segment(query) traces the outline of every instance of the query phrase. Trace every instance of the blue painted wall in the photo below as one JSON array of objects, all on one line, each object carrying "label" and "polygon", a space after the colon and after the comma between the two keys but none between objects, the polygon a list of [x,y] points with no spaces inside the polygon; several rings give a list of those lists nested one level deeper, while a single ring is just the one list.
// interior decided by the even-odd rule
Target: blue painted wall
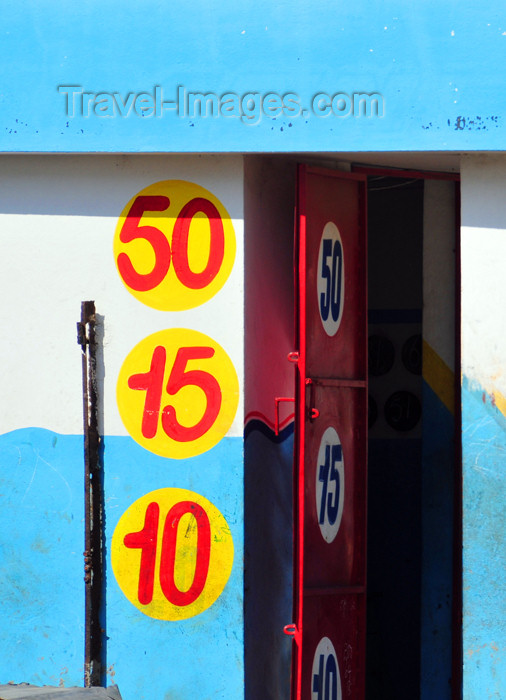
[{"label": "blue painted wall", "polygon": [[181,621],[167,621],[148,617],[129,602],[120,589],[111,568],[111,556],[107,556],[107,584],[106,621],[108,682],[118,684],[124,700],[140,700],[190,698],[228,699],[244,697],[243,636],[243,470],[243,442],[241,438],[225,437],[211,450],[194,458],[175,460],[160,457],[143,449],[128,437],[106,437],[104,454],[105,470],[105,511],[106,541],[108,548],[118,520],[132,503],[145,494],[160,488],[181,486],[204,496],[219,509],[230,527],[234,545],[234,562],[231,575],[223,592],[212,606],[195,616]]},{"label": "blue painted wall", "polygon": [[0,608],[0,682],[28,682],[39,685],[82,685],[84,673],[84,586],[83,578],[84,514],[83,436],[64,436],[47,430],[26,428],[0,435],[0,579],[2,583],[2,596]]},{"label": "blue painted wall", "polygon": [[[188,698],[242,698],[244,690],[243,650],[243,501],[242,488],[243,442],[241,438],[224,438],[214,449],[196,458],[180,461],[161,458],[143,449],[128,437],[106,437],[104,455],[105,473],[106,577],[103,660],[107,670],[107,684],[117,683],[125,700]],[[84,667],[84,598],[83,565],[84,531],[83,436],[68,436],[37,428],[20,429],[0,436],[0,576],[4,585],[0,609],[0,676],[3,682],[28,682],[38,685],[83,686]],[[234,544],[234,563],[230,579],[218,600],[201,614],[178,623],[150,618],[134,607],[121,592],[110,566],[111,539],[118,520],[131,503],[154,489],[182,485],[198,493],[204,493],[223,514],[232,532]]]},{"label": "blue painted wall", "polygon": [[504,697],[506,682],[504,657],[506,652],[506,586],[504,573],[506,569],[505,522],[506,482],[504,478],[504,455],[506,448],[506,418],[493,403],[490,396],[478,385],[464,378],[462,389],[463,479],[463,502],[464,506],[463,529],[464,548],[463,559],[463,633],[464,639],[463,658],[464,678],[463,697],[467,700],[479,700]]},{"label": "blue painted wall", "polygon": [[[496,78],[506,60],[506,27],[502,0],[478,3],[473,0],[428,0],[344,3],[253,0],[214,2],[206,1],[161,3],[157,0],[126,4],[117,0],[98,0],[63,6],[59,0],[4,0],[0,48],[0,151],[76,152],[113,151],[132,152],[173,151],[191,152],[228,151],[314,151],[491,150],[503,147],[506,127],[504,120],[505,95]],[[108,102],[93,106],[90,117],[65,115],[65,95],[57,90],[59,86],[75,85],[91,93],[119,94],[124,101],[130,93],[154,93],[155,86],[162,87],[163,101],[175,101],[178,85],[190,91],[212,92],[221,97],[224,93],[295,94],[309,112],[314,94],[380,93],[384,100],[383,117],[326,116],[285,114],[258,118],[252,104],[253,119],[234,117],[201,118],[177,117],[175,108],[156,117],[148,107],[144,117],[142,103],[126,117],[109,117]]]},{"label": "blue painted wall", "polygon": [[245,444],[245,667],[247,700],[289,700],[292,647],[292,638],[284,634],[283,628],[293,620],[293,572],[292,535],[293,523],[292,500],[294,429],[293,421],[277,436],[259,419],[247,424]]}]

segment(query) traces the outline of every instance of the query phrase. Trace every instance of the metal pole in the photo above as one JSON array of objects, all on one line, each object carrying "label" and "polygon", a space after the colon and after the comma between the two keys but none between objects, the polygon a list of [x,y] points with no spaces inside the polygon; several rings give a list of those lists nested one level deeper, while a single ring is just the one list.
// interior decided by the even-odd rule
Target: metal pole
[{"label": "metal pole", "polygon": [[84,489],[85,541],[84,562],[85,580],[85,648],[84,681],[85,687],[101,685],[102,632],[99,617],[100,613],[103,570],[102,524],[102,508],[103,502],[100,475],[100,458],[101,440],[98,430],[96,368],[96,337],[95,328],[96,320],[94,301],[84,301],[81,305],[81,321],[77,323],[77,342],[81,347],[82,357],[83,422],[84,444]]}]

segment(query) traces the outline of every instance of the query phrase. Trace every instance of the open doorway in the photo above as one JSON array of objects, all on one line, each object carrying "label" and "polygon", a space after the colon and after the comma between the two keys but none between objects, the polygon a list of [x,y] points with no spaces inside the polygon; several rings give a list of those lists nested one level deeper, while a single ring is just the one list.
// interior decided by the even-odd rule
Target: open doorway
[{"label": "open doorway", "polygon": [[[452,669],[453,649],[459,650],[460,568],[458,553],[459,492],[459,463],[455,456],[455,431],[460,419],[454,408],[455,368],[456,307],[455,282],[458,271],[455,238],[459,188],[454,175],[362,169],[368,176],[370,415],[369,446],[367,652],[366,691],[367,700],[398,699],[445,700],[458,697],[459,676]],[[252,156],[245,160],[246,387],[245,472],[245,604],[246,694],[248,700],[290,700],[290,662],[295,642],[281,630],[292,621],[293,513],[292,509],[293,405],[288,399],[294,396],[294,365],[286,359],[294,350],[293,225],[296,185],[296,160],[288,157]]]},{"label": "open doorway", "polygon": [[459,686],[458,672],[454,673],[454,657],[459,645],[459,628],[454,624],[459,611],[459,595],[454,593],[454,582],[460,573],[455,551],[455,503],[458,498],[455,450],[455,424],[454,395],[455,373],[456,186],[451,179],[430,179],[406,172],[400,177],[384,172],[368,176],[369,360],[368,547],[367,698],[371,700],[450,699]]}]

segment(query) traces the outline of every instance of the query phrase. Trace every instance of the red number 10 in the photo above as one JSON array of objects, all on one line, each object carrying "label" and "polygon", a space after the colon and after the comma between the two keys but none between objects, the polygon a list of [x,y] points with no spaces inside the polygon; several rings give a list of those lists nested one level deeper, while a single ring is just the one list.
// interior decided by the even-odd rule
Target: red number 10
[{"label": "red number 10", "polygon": [[[199,597],[203,590],[208,576],[210,558],[211,536],[210,523],[206,511],[197,503],[190,501],[181,501],[170,509],[166,517],[163,532],[159,575],[162,592],[170,603],[181,607],[190,605]],[[155,569],[158,545],[159,503],[153,502],[147,506],[143,530],[128,534],[124,538],[124,545],[131,549],[141,549],[141,554],[138,589],[138,600],[143,606],[151,603],[153,596]],[[190,512],[197,524],[197,552],[195,570],[192,583],[187,591],[180,591],[175,582],[175,565],[178,529],[181,518]]]},{"label": "red number 10", "polygon": [[176,395],[184,386],[197,386],[204,392],[207,404],[202,418],[193,426],[184,426],[179,423],[174,406],[168,405],[161,409],[164,376],[166,361],[166,348],[158,345],[153,352],[150,369],[147,373],[136,374],[129,377],[128,382],[129,388],[146,392],[141,429],[144,438],[153,438],[157,434],[160,411],[162,427],[167,436],[178,442],[188,442],[198,439],[208,431],[214,423],[220,412],[222,397],[220,385],[214,376],[202,370],[186,370],[187,361],[212,358],[216,351],[211,347],[200,346],[179,348],[165,389],[169,395]]}]

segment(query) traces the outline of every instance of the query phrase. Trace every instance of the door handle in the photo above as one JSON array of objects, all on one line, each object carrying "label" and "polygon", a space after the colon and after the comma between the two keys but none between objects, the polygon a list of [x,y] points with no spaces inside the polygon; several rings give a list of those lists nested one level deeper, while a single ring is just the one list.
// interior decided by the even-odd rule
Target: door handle
[{"label": "door handle", "polygon": [[306,386],[309,386],[310,390],[310,394],[308,408],[308,419],[312,422],[319,417],[320,413],[319,409],[315,407],[315,386],[313,380],[310,378],[306,378],[305,382]]},{"label": "door handle", "polygon": [[295,398],[291,397],[274,397],[275,409],[275,416],[274,431],[276,436],[279,436],[280,432],[279,404],[283,402],[295,402]]}]

